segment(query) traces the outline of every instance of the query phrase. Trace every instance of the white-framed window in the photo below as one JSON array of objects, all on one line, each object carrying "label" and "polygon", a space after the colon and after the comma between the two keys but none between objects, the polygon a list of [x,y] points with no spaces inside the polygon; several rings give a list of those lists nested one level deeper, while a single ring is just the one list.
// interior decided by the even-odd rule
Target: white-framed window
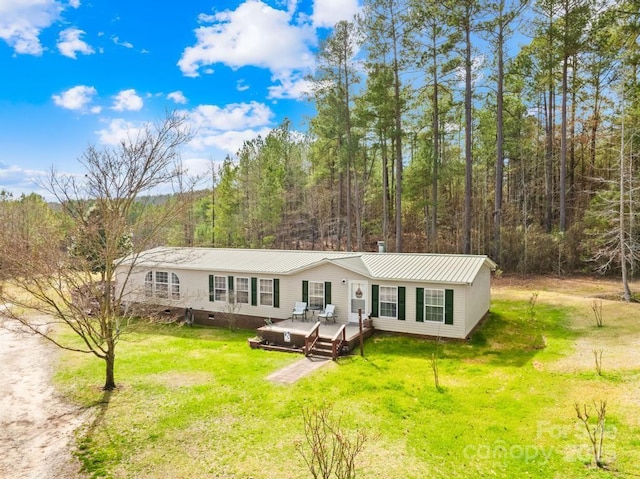
[{"label": "white-framed window", "polygon": [[425,321],[444,322],[445,318],[445,291],[438,289],[425,289],[424,292],[425,314]]},{"label": "white-framed window", "polygon": [[250,297],[250,293],[249,278],[245,277],[235,277],[235,288],[236,302],[239,304],[249,304]]},{"label": "white-framed window", "polygon": [[273,298],[274,294],[273,289],[273,279],[264,279],[260,278],[259,281],[259,304],[267,306],[273,306]]},{"label": "white-framed window", "polygon": [[180,299],[180,282],[178,277],[175,273],[171,273],[171,286],[170,284],[171,292],[171,299],[175,300]]},{"label": "white-framed window", "polygon": [[169,294],[169,277],[168,272],[156,271],[155,274],[155,293],[156,297],[161,298],[168,298]]},{"label": "white-framed window", "polygon": [[381,317],[397,318],[398,308],[398,291],[397,287],[383,286],[379,286],[379,313]]},{"label": "white-framed window", "polygon": [[324,282],[320,282],[308,281],[308,310],[323,310],[325,305],[324,304]]},{"label": "white-framed window", "polygon": [[214,301],[227,301],[227,276],[214,276]]},{"label": "white-framed window", "polygon": [[152,297],[154,293],[153,280],[153,273],[154,272],[150,271],[146,273],[145,278],[144,286],[145,290],[145,296],[148,297]]},{"label": "white-framed window", "polygon": [[154,297],[166,299],[170,298],[174,300],[180,299],[180,281],[177,274],[164,271],[150,271],[146,273],[144,282],[145,294],[146,297]]}]

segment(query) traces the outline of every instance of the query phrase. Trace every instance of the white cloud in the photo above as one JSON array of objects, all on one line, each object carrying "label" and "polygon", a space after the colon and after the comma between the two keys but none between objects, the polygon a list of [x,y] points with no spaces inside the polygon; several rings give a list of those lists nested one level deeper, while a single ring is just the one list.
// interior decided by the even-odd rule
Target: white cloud
[{"label": "white cloud", "polygon": [[127,140],[134,140],[142,131],[144,127],[136,125],[123,119],[112,119],[106,128],[96,131],[96,133],[101,144],[112,146],[116,146]]},{"label": "white cloud", "polygon": [[69,6],[76,9],[79,8],[81,3],[80,0],[69,0]]},{"label": "white cloud", "polygon": [[94,49],[80,38],[80,37],[86,33],[82,30],[75,28],[69,28],[60,32],[57,45],[61,54],[70,58],[76,59],[76,53],[78,52],[87,55],[95,53]]},{"label": "white cloud", "polygon": [[39,184],[39,180],[47,176],[47,171],[42,171],[25,169],[16,165],[10,165],[0,162],[0,182],[3,186],[0,190],[4,190],[14,195],[14,198],[18,198],[22,194],[28,192],[34,192],[44,197],[50,196],[47,192],[43,190]]},{"label": "white cloud", "polygon": [[315,0],[314,4],[312,17],[313,23],[316,27],[334,27],[337,22],[344,20],[351,21],[354,15],[359,12],[358,0]]},{"label": "white cloud", "polygon": [[[53,95],[52,98],[56,105],[66,109],[80,111],[84,110],[91,102],[97,92],[95,88],[93,87],[83,85],[79,85],[71,88],[63,92],[59,95]],[[97,113],[100,111],[98,107],[93,107],[90,112]],[[94,110],[98,108],[98,112]]]},{"label": "white cloud", "polygon": [[236,90],[241,92],[244,91],[248,90],[250,87],[249,85],[246,85],[244,79],[241,79],[236,82]]},{"label": "white cloud", "polygon": [[196,130],[208,130],[212,129],[224,131],[258,127],[269,124],[274,115],[273,111],[267,106],[261,103],[255,102],[245,103],[231,104],[221,108],[215,105],[201,105],[188,114],[190,122]]},{"label": "white cloud", "polygon": [[[482,68],[486,60],[485,56],[481,54],[482,55],[477,55],[472,58],[471,70],[472,82],[472,86],[474,86],[484,79],[484,74]],[[454,73],[458,79],[460,85],[464,88],[466,73],[464,65],[461,65],[455,69]]]},{"label": "white cloud", "polygon": [[134,89],[128,89],[120,92],[114,97],[115,99],[112,109],[118,111],[139,111],[143,106],[143,99],[138,95]]},{"label": "white cloud", "polygon": [[194,149],[201,150],[208,147],[212,147],[233,155],[237,153],[245,142],[255,139],[259,135],[263,137],[267,136],[272,129],[268,127],[264,127],[259,129],[250,129],[238,131],[217,132],[213,132],[196,136],[190,144]]},{"label": "white cloud", "polygon": [[218,63],[222,63],[232,68],[238,68],[250,65],[268,69],[275,73],[289,70],[308,69],[314,65],[314,55],[310,48],[318,42],[314,30],[309,24],[295,24],[292,12],[273,8],[259,0],[247,0],[235,10],[227,10],[210,15],[200,15],[199,21],[212,24],[195,29],[196,45],[185,48],[178,64],[184,75],[194,77],[198,76],[201,68]]},{"label": "white cloud", "polygon": [[127,41],[120,41],[119,37],[117,36],[112,36],[111,39],[116,45],[131,49],[134,47],[132,43]]},{"label": "white cloud", "polygon": [[194,177],[202,177],[207,178],[210,182],[211,174],[211,166],[212,164],[210,159],[203,158],[197,157],[191,158],[186,158],[182,160],[182,166],[185,171],[189,176]]},{"label": "white cloud", "polygon": [[300,100],[304,99],[313,91],[313,87],[312,83],[304,78],[300,75],[289,75],[275,76],[271,79],[277,82],[275,85],[268,87],[268,99],[293,99]]},{"label": "white cloud", "polygon": [[187,115],[191,130],[196,134],[190,145],[195,150],[202,150],[208,148],[216,149],[231,154],[235,154],[245,141],[249,141],[260,135],[266,136],[272,129],[270,125],[275,113],[267,106],[258,102],[231,104],[224,107],[213,105],[201,105],[191,111],[182,113]]},{"label": "white cloud", "polygon": [[182,91],[175,91],[168,94],[167,98],[173,101],[178,104],[186,104],[188,101],[186,97],[184,95]]},{"label": "white cloud", "polygon": [[64,6],[54,0],[0,0],[0,39],[4,40],[18,54],[42,55],[43,50],[39,37],[40,33],[60,18]]}]

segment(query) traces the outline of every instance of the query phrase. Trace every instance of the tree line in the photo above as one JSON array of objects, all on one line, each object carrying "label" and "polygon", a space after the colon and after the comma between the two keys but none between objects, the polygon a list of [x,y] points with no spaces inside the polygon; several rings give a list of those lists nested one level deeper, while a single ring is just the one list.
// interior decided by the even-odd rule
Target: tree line
[{"label": "tree line", "polygon": [[265,137],[246,142],[237,154],[212,170],[213,189],[195,201],[192,244],[243,247],[364,250],[373,248],[378,240],[386,241],[388,250],[489,254],[506,271],[528,272],[627,271],[635,276],[640,232],[637,221],[640,88],[638,84],[640,3],[634,0],[616,3],[587,0],[541,0],[534,3],[516,0],[422,2],[411,0],[367,0],[361,18],[338,23],[320,47],[310,96],[317,113],[310,119],[308,135],[299,135],[287,120]]},{"label": "tree line", "polygon": [[[504,271],[526,273],[597,271],[636,276],[640,233],[637,219],[640,92],[638,82],[640,1],[628,0],[616,3],[588,0],[518,0],[421,2],[416,0],[366,0],[361,17],[337,25],[319,47],[309,98],[316,107],[305,134],[295,131],[288,119],[265,136],[245,142],[236,155],[212,164],[208,190],[181,192],[143,208],[146,213],[186,199],[192,206],[157,236],[157,242],[172,245],[299,249],[373,250],[381,239],[390,251],[489,254]],[[16,200],[4,196],[2,204],[30,202],[28,198]]]}]

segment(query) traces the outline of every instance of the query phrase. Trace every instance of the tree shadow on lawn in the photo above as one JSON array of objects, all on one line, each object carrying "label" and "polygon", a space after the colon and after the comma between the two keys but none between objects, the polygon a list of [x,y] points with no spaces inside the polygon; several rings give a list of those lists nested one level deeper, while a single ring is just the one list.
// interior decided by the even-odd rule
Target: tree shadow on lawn
[{"label": "tree shadow on lawn", "polygon": [[365,344],[365,351],[372,355],[401,355],[407,357],[421,357],[428,360],[435,353],[440,360],[452,359],[470,363],[520,367],[526,364],[547,347],[550,341],[561,340],[570,340],[580,336],[579,332],[568,328],[567,311],[545,307],[540,309],[535,318],[525,318],[525,306],[490,312],[489,316],[468,340],[442,339],[424,339],[390,335],[376,335]]},{"label": "tree shadow on lawn", "polygon": [[114,441],[109,449],[110,452],[98,450],[95,446],[95,437],[98,430],[104,427],[105,417],[109,408],[110,402],[114,391],[103,391],[101,398],[95,402],[92,406],[94,412],[92,420],[88,422],[80,432],[75,453],[82,465],[80,472],[89,474],[93,477],[107,477],[107,465],[117,459],[118,446]]},{"label": "tree shadow on lawn", "polygon": [[128,327],[122,337],[124,342],[128,340],[137,341],[130,335],[137,334],[148,336],[166,336],[178,339],[196,339],[200,341],[231,341],[246,342],[247,338],[255,335],[255,330],[235,329],[233,331],[226,328],[211,326],[196,325],[188,326],[181,323],[166,323],[152,322],[144,320],[138,320]]}]

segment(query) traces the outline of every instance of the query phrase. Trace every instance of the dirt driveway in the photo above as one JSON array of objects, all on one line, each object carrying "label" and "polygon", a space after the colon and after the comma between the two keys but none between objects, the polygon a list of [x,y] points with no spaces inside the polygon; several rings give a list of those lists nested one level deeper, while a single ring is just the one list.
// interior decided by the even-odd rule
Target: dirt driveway
[{"label": "dirt driveway", "polygon": [[71,454],[74,438],[73,431],[83,423],[85,413],[61,400],[51,384],[54,362],[59,351],[55,346],[38,337],[20,332],[8,322],[3,323],[0,317],[0,452],[0,478],[25,479],[79,479],[83,477],[79,472],[80,464]]}]

